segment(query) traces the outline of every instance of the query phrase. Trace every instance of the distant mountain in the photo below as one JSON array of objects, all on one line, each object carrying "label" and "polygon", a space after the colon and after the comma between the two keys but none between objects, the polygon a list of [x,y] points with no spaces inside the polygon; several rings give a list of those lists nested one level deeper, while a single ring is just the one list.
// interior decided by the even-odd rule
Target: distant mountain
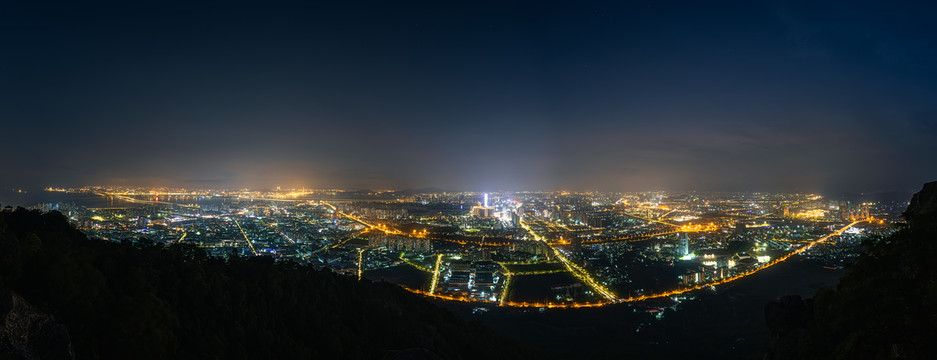
[{"label": "distant mountain", "polygon": [[819,291],[812,300],[802,300],[798,297],[787,297],[778,302],[768,304],[765,309],[766,320],[774,338],[768,359],[937,359],[937,263],[933,260],[937,251],[937,182],[924,184],[923,189],[913,196],[904,215],[907,225],[885,240],[869,245],[869,252],[860,258],[841,279],[836,289]]},{"label": "distant mountain", "polygon": [[[477,323],[467,323],[426,300],[390,284],[357,280],[289,262],[275,262],[268,258],[236,258],[228,260],[207,257],[203,250],[190,245],[163,246],[145,241],[116,243],[88,239],[57,212],[43,213],[19,209],[0,213],[0,292],[12,290],[12,305],[0,308],[0,314],[14,314],[3,323],[20,329],[0,331],[0,358],[34,358],[49,353],[80,358],[127,359],[155,358],[192,359],[219,358],[231,359],[268,358],[301,359],[448,359],[543,358],[537,353]],[[34,336],[34,343],[23,342],[24,335],[53,331],[46,336]],[[55,345],[55,352],[43,351],[45,341]],[[18,314],[25,314],[39,320],[25,321]]]}]

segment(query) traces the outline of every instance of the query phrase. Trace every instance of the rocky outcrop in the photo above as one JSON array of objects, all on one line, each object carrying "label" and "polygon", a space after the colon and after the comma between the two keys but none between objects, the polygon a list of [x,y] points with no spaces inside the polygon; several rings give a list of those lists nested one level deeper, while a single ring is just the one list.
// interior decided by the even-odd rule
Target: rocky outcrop
[{"label": "rocky outcrop", "polygon": [[903,214],[911,229],[924,231],[933,230],[937,230],[937,181],[924,184],[922,190],[914,195],[911,200],[907,209]]},{"label": "rocky outcrop", "polygon": [[74,355],[68,332],[65,326],[55,321],[52,316],[36,308],[14,292],[3,289],[0,293],[0,357],[16,359],[73,359]]}]

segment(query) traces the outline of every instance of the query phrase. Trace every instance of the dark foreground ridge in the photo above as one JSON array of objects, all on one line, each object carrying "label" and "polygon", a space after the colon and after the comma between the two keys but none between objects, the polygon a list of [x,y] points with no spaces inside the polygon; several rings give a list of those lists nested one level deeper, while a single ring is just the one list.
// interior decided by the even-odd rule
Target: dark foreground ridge
[{"label": "dark foreground ridge", "polygon": [[937,262],[933,259],[937,252],[937,182],[930,182],[913,197],[904,215],[907,225],[885,240],[869,246],[869,252],[858,261],[842,279],[835,290],[819,290],[813,299],[803,300],[796,296],[785,297],[765,306],[765,318],[774,338],[767,359],[937,359]]},{"label": "dark foreground ridge", "polygon": [[422,299],[390,284],[356,280],[288,262],[276,263],[268,258],[231,259],[227,261],[207,257],[203,251],[190,245],[161,246],[142,241],[135,244],[89,240],[57,212],[43,213],[21,209],[11,212],[0,212],[0,300],[1,309],[0,358],[211,358],[242,359],[246,358],[407,359],[535,358],[540,356],[480,324],[466,322]]}]

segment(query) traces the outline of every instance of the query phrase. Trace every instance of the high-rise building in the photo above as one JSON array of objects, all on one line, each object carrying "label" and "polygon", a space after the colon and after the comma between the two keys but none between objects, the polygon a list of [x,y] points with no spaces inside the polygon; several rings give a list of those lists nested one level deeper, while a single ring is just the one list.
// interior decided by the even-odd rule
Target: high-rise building
[{"label": "high-rise building", "polygon": [[683,233],[683,235],[679,238],[678,242],[677,251],[677,255],[682,257],[689,255],[689,239],[687,233]]},{"label": "high-rise building", "polygon": [[472,215],[479,217],[493,217],[495,212],[493,207],[488,207],[488,193],[484,193],[483,203],[478,206],[474,206],[472,209]]},{"label": "high-rise building", "polygon": [[472,215],[476,216],[477,217],[493,217],[494,213],[494,208],[490,207],[478,206],[474,206],[472,209]]}]

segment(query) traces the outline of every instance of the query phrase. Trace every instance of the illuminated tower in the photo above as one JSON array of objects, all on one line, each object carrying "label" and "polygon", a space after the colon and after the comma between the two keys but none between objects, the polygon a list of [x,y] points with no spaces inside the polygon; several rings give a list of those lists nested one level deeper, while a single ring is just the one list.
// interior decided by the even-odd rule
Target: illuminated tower
[{"label": "illuminated tower", "polygon": [[686,233],[685,232],[681,238],[679,238],[679,241],[677,249],[678,255],[682,257],[685,256],[689,255],[689,241],[688,234]]},{"label": "illuminated tower", "polygon": [[486,217],[486,218],[494,216],[494,208],[488,206],[488,193],[484,193],[483,203],[479,206],[472,206],[472,214],[479,217]]}]

